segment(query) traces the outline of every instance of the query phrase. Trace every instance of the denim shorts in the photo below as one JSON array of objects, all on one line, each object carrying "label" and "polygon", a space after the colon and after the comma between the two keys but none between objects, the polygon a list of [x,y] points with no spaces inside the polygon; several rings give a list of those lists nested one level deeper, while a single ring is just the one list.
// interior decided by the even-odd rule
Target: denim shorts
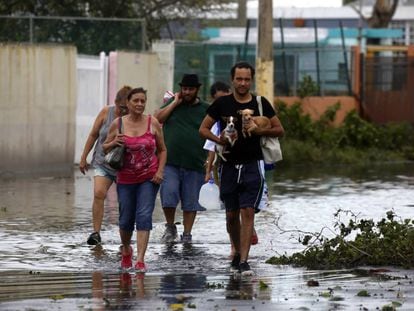
[{"label": "denim shorts", "polygon": [[125,231],[130,232],[134,231],[134,223],[136,226],[136,231],[148,231],[152,229],[152,217],[155,205],[156,196],[160,185],[158,185],[149,181],[146,181],[138,184],[117,184],[117,189],[119,205],[119,228]]},{"label": "denim shorts", "polygon": [[163,208],[176,208],[181,200],[181,207],[183,211],[206,211],[198,202],[200,189],[204,182],[204,173],[192,170],[185,169],[170,165],[166,165],[164,171],[164,179],[161,185],[160,191],[161,203]]},{"label": "denim shorts", "polygon": [[105,177],[109,179],[113,182],[116,182],[116,174],[112,174],[114,173],[110,171],[105,167],[103,166],[96,166],[94,169],[94,176],[97,177],[95,176]]},{"label": "denim shorts", "polygon": [[260,161],[255,161],[244,164],[237,165],[224,162],[220,168],[220,198],[224,203],[227,211],[231,211],[243,208],[252,208],[257,209],[260,203],[262,197],[264,185],[264,178],[262,170],[261,171]]}]

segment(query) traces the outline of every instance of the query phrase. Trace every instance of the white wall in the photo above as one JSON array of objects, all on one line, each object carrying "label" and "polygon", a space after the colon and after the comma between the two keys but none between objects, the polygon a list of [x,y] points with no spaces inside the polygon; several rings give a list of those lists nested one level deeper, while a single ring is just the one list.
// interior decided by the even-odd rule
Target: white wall
[{"label": "white wall", "polygon": [[[77,88],[78,90],[76,116],[76,142],[74,159],[75,163],[79,163],[83,148],[85,143],[96,117],[99,112],[107,103],[107,90],[108,68],[108,61],[105,53],[101,53],[100,56],[93,56],[79,55],[77,58]],[[92,161],[92,152],[90,152],[88,156],[88,162]]]},{"label": "white wall", "polygon": [[[162,96],[157,98],[157,102],[161,105],[165,90],[173,91],[174,87],[174,68],[175,50],[175,46],[174,41],[170,40],[163,40],[161,41],[155,41],[152,45],[152,51],[158,55],[158,64],[159,68],[158,73],[159,75],[157,81],[161,81],[160,89],[164,89]],[[160,92],[157,92],[157,95],[159,96]]]}]

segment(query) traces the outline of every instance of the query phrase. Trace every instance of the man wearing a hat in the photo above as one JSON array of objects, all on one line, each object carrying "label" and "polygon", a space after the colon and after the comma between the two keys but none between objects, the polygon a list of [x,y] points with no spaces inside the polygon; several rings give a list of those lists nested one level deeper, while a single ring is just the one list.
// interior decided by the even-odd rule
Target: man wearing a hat
[{"label": "man wearing a hat", "polygon": [[175,211],[180,201],[183,212],[183,221],[184,229],[181,239],[184,243],[189,243],[192,239],[191,233],[197,212],[205,210],[198,202],[200,188],[204,182],[204,163],[207,155],[203,148],[204,140],[200,136],[198,130],[209,105],[198,97],[198,92],[201,85],[196,74],[184,74],[180,83],[180,90],[155,113],[155,117],[162,123],[168,154],[166,166],[164,172],[164,179],[160,189],[161,202],[166,220],[165,231],[162,240],[166,242],[174,242],[177,236],[177,229],[175,225]]}]

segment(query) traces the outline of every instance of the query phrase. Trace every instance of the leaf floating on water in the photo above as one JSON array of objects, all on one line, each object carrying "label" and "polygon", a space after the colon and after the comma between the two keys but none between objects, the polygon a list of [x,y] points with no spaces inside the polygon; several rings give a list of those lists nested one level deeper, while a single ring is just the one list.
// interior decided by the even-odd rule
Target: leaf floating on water
[{"label": "leaf floating on water", "polygon": [[50,296],[50,298],[56,301],[56,300],[60,300],[64,299],[64,296],[62,295],[57,294],[57,295]]},{"label": "leaf floating on water", "polygon": [[332,297],[331,296],[331,292],[322,292],[318,294],[320,295],[319,296],[326,298]]},{"label": "leaf floating on water", "polygon": [[259,288],[260,290],[264,290],[268,288],[269,287],[264,281],[260,280],[259,284]]},{"label": "leaf floating on water", "polygon": [[392,305],[385,305],[380,309],[383,311],[394,311],[397,309]]},{"label": "leaf floating on water", "polygon": [[172,311],[184,311],[184,304],[180,303],[175,303],[177,304],[171,304],[170,307]]},{"label": "leaf floating on water", "polygon": [[368,292],[367,290],[362,290],[358,292],[357,295],[357,296],[362,297],[369,297],[371,296]]}]

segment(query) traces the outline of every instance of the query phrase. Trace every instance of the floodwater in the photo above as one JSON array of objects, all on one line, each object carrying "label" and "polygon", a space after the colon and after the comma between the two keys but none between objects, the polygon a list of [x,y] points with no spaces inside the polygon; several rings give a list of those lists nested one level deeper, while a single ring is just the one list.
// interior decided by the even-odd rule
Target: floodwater
[{"label": "floodwater", "polygon": [[[112,188],[106,203],[102,246],[91,247],[86,244],[86,239],[91,230],[92,174],[82,176],[75,167],[72,178],[41,178],[0,180],[0,310],[266,310],[377,310],[389,305],[401,310],[414,310],[413,271],[388,266],[386,273],[360,273],[355,270],[324,271],[265,264],[265,260],[274,255],[299,251],[304,247],[294,238],[297,230],[318,232],[324,227],[334,229],[334,214],[338,209],[351,210],[362,217],[380,220],[390,209],[403,218],[412,218],[414,214],[414,164],[391,164],[361,168],[345,167],[324,169],[307,166],[277,170],[266,177],[270,190],[271,205],[256,216],[256,227],[260,242],[250,249],[250,263],[255,273],[254,277],[243,278],[228,271],[230,246],[225,228],[225,219],[223,210],[209,210],[198,215],[194,228],[192,245],[179,244],[165,245],[159,242],[163,231],[163,215],[158,201],[154,216],[154,230],[152,231],[146,259],[149,269],[145,276],[119,272],[119,242],[117,219],[116,193]],[[320,286],[311,287],[306,284],[311,279],[318,281]],[[358,297],[357,292],[365,289],[370,297]],[[176,221],[182,221],[180,212]],[[182,232],[182,225],[178,225],[178,231]]]}]

